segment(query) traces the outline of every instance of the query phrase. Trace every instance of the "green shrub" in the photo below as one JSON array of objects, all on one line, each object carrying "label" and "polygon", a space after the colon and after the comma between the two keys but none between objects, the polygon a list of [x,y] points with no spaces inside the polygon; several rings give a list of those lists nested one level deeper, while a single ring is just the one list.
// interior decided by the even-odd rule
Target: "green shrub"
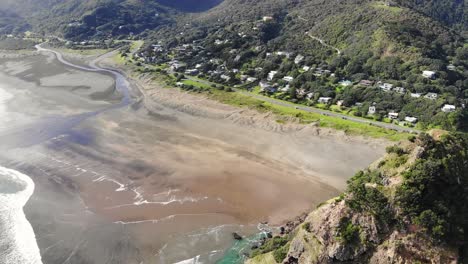
[{"label": "green shrub", "polygon": [[289,250],[289,244],[287,244],[279,248],[274,251],[273,252],[273,256],[276,262],[278,263],[282,263],[282,262],[286,257]]}]

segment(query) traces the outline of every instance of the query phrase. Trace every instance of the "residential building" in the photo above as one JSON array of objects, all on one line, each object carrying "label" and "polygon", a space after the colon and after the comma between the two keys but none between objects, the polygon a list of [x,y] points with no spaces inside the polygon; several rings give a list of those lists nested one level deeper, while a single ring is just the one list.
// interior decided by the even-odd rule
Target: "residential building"
[{"label": "residential building", "polygon": [[456,107],[453,105],[445,104],[442,108],[441,110],[444,112],[449,113],[447,112],[452,112],[456,110]]},{"label": "residential building", "polygon": [[429,99],[434,100],[438,98],[438,94],[434,93],[428,93],[423,97]]},{"label": "residential building", "polygon": [[392,90],[393,86],[393,84],[387,83],[382,83],[384,84],[380,84],[379,86],[383,91],[388,92]]},{"label": "residential building", "polygon": [[403,119],[407,122],[414,124],[416,123],[418,119],[415,117],[408,116]]},{"label": "residential building", "polygon": [[231,80],[231,77],[227,75],[223,74],[219,77],[222,79],[227,82]]},{"label": "residential building", "polygon": [[389,112],[388,117],[393,120],[398,118],[399,114],[400,113],[395,112],[391,111],[393,112]]},{"label": "residential building", "polygon": [[249,77],[245,80],[249,83],[252,83],[258,80],[256,79],[258,78],[253,77]]},{"label": "residential building", "polygon": [[421,93],[412,93],[409,95],[413,98],[420,98],[421,97]]},{"label": "residential building", "polygon": [[406,89],[402,87],[397,87],[393,89],[394,91],[398,93],[403,94],[406,92]]},{"label": "residential building", "polygon": [[291,82],[295,79],[291,76],[285,76],[284,78],[283,76],[283,80],[287,82]]},{"label": "residential building", "polygon": [[274,19],[273,18],[272,16],[265,16],[261,19],[265,22],[268,22]]},{"label": "residential building", "polygon": [[294,62],[296,63],[294,64],[299,64],[303,61],[305,57],[304,56],[299,54],[299,55],[296,56]]},{"label": "residential building", "polygon": [[424,70],[426,71],[423,71],[422,75],[427,78],[432,79],[434,79],[436,76],[436,72],[432,71]]},{"label": "residential building", "polygon": [[309,100],[312,100],[314,96],[314,93],[312,92],[310,92],[306,94],[306,98]]},{"label": "residential building", "polygon": [[303,68],[302,69],[307,72],[308,71],[312,68],[309,66],[303,66]]},{"label": "residential building", "polygon": [[368,110],[368,115],[374,115],[376,112],[376,107],[374,106],[370,106]]},{"label": "residential building", "polygon": [[275,71],[270,71],[268,74],[267,80],[270,81],[272,81],[277,73],[279,72]]},{"label": "residential building", "polygon": [[189,69],[185,71],[185,74],[189,75],[193,75],[193,76],[198,74],[199,72],[199,70],[197,69]]},{"label": "residential building", "polygon": [[344,101],[345,100],[338,100],[336,104],[336,105],[341,107],[342,105],[343,107]]},{"label": "residential building", "polygon": [[343,80],[339,82],[340,85],[345,87],[353,85],[352,84],[352,82],[348,80]]},{"label": "residential building", "polygon": [[318,99],[318,103],[320,103],[327,104],[331,102],[332,98],[330,97],[321,97]]}]

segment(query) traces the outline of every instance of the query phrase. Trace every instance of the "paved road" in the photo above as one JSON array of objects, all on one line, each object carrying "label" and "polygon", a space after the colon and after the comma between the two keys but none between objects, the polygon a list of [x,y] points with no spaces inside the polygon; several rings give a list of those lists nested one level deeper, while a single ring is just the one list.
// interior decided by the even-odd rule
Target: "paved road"
[{"label": "paved road", "polygon": [[291,103],[270,98],[265,96],[243,91],[237,91],[239,92],[257,99],[262,100],[274,104],[287,107],[298,109],[308,112],[322,114],[322,115],[336,117],[351,121],[375,126],[398,131],[400,132],[419,133],[419,130],[407,127],[403,127],[398,125],[386,123],[355,117],[321,109],[299,105]]},{"label": "paved road", "polygon": [[[336,117],[355,122],[371,125],[401,132],[416,133],[420,133],[421,131],[413,128],[400,126],[395,124],[391,124],[352,116],[338,113],[334,112],[306,106],[295,104],[288,102],[274,99],[269,97],[238,89],[234,89],[235,91],[248,96],[264,101],[277,105],[293,108],[313,113],[317,113],[322,115]],[[187,76],[186,74],[185,78],[191,80],[209,85],[214,83],[208,81],[199,79],[192,76]]]}]

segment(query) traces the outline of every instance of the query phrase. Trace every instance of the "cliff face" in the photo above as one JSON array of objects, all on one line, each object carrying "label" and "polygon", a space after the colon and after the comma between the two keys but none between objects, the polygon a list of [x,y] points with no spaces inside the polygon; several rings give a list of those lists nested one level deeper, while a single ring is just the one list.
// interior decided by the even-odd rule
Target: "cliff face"
[{"label": "cliff face", "polygon": [[254,256],[248,263],[432,263],[464,263],[461,255],[465,247],[467,223],[464,219],[468,211],[467,201],[468,165],[466,154],[468,140],[465,135],[450,135],[436,131],[432,136],[423,135],[408,142],[403,142],[387,149],[387,155],[370,166],[367,170],[357,173],[348,183],[348,191],[341,196],[326,202],[308,215],[304,222],[291,232],[282,237],[289,241],[265,254]]}]

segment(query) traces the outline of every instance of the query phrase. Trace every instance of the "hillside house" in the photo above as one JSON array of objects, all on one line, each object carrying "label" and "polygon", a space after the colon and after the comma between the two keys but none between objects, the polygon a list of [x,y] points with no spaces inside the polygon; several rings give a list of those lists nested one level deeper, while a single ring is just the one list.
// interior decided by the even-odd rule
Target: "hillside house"
[{"label": "hillside house", "polygon": [[409,95],[413,98],[420,98],[421,96],[421,94],[419,93],[412,93]]},{"label": "hillside house", "polygon": [[321,97],[318,99],[318,103],[327,104],[329,104],[332,100],[332,98],[330,97]]},{"label": "hillside house", "polygon": [[427,93],[424,97],[424,98],[432,100],[436,100],[438,98],[438,94],[436,93]]},{"label": "hillside house", "polygon": [[453,112],[457,109],[456,108],[454,105],[446,104],[442,107],[442,109],[441,110],[446,113]]},{"label": "hillside house", "polygon": [[299,55],[296,56],[294,62],[295,64],[299,64],[303,61],[305,57],[304,56],[299,54]]},{"label": "hillside house", "polygon": [[399,117],[399,113],[395,112],[394,113],[393,111],[389,113],[388,116],[390,119],[394,120],[398,118]]},{"label": "hillside house", "polygon": [[418,119],[415,117],[408,116],[403,119],[407,122],[412,123],[410,124],[414,124],[416,123]]},{"label": "hillside house", "polygon": [[185,72],[185,74],[194,76],[198,74],[199,72],[199,70],[197,69],[187,69]]},{"label": "hillside house", "polygon": [[339,85],[346,87],[351,86],[352,84],[352,82],[348,80],[343,80],[339,82]]},{"label": "hillside house", "polygon": [[302,69],[306,72],[310,70],[312,68],[309,66],[303,66],[303,68]]},{"label": "hillside house", "polygon": [[406,92],[406,89],[402,87],[397,87],[392,90],[398,93],[403,94]]},{"label": "hillside house", "polygon": [[257,81],[257,78],[253,77],[249,77],[246,79],[247,83],[252,83]]},{"label": "hillside house", "polygon": [[434,79],[436,76],[436,72],[432,71],[425,70],[424,72],[423,70],[422,76],[424,76],[426,78],[430,79]]},{"label": "hillside house", "polygon": [[382,83],[384,84],[380,84],[379,87],[385,92],[390,92],[392,90],[393,86],[393,84],[387,83]]},{"label": "hillside house", "polygon": [[287,82],[291,82],[295,79],[291,76],[285,76],[284,78],[283,76],[283,80]]},{"label": "hillside house", "polygon": [[368,115],[374,115],[376,112],[376,107],[374,106],[370,106],[368,110]]},{"label": "hillside house", "polygon": [[277,73],[279,72],[275,71],[270,71],[268,74],[267,80],[270,81],[272,81]]}]

